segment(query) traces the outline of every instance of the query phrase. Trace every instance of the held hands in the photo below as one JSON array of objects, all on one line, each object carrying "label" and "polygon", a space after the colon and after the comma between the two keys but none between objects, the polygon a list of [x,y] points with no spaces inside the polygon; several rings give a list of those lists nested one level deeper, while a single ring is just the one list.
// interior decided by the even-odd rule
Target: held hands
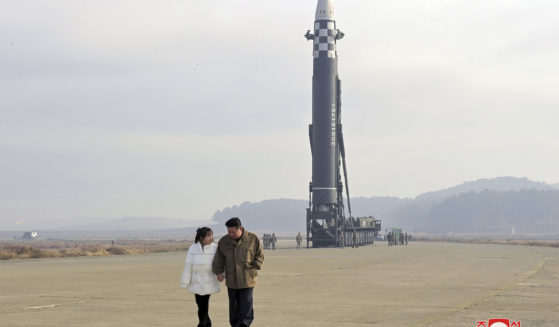
[{"label": "held hands", "polygon": [[219,282],[221,282],[225,279],[225,275],[223,273],[216,275],[216,276]]}]

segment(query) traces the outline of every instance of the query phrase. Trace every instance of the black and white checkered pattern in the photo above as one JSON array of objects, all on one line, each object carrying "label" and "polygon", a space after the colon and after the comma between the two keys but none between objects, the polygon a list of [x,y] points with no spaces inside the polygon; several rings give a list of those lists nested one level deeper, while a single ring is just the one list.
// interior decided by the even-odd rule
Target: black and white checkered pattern
[{"label": "black and white checkered pattern", "polygon": [[334,21],[328,21],[322,20],[320,21],[316,21],[314,27],[314,58],[326,57],[327,58],[337,58],[336,43],[336,33],[337,35],[336,25]]}]

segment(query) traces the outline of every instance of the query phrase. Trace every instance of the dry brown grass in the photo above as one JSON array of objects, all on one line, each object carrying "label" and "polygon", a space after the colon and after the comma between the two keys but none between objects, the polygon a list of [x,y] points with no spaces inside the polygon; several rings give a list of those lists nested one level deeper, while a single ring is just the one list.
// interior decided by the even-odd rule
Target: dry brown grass
[{"label": "dry brown grass", "polygon": [[114,248],[111,241],[80,241],[58,240],[35,240],[33,241],[0,241],[0,260],[20,259],[74,257],[89,256],[128,255],[154,253],[183,251],[187,250],[191,243],[185,240],[116,240]]},{"label": "dry brown grass", "polygon": [[555,240],[546,240],[524,239],[504,239],[488,237],[476,236],[478,237],[468,236],[427,236],[423,235],[418,237],[414,236],[414,241],[439,242],[465,243],[478,244],[491,244],[514,245],[534,246],[543,247],[559,247],[559,241]]}]

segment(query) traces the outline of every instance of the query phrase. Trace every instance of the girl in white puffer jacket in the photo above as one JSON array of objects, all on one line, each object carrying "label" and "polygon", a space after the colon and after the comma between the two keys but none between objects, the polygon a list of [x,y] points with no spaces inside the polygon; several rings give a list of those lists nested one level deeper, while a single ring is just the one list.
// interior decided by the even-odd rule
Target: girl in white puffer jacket
[{"label": "girl in white puffer jacket", "polygon": [[196,302],[198,306],[199,327],[211,327],[211,320],[209,316],[209,301],[210,295],[220,292],[220,284],[212,270],[212,263],[217,249],[217,245],[213,243],[213,233],[211,229],[207,227],[203,227],[198,229],[196,234],[195,243],[190,246],[185,260],[185,264],[181,279],[181,287],[189,289],[195,296]]}]

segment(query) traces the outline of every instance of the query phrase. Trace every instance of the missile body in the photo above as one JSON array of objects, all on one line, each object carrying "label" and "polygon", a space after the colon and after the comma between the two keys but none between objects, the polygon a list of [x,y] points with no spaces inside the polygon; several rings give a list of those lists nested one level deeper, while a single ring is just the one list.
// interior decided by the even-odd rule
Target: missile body
[{"label": "missile body", "polygon": [[312,91],[313,125],[313,163],[312,177],[313,185],[313,203],[315,210],[325,211],[329,205],[337,203],[337,176],[336,172],[337,146],[338,102],[337,96],[339,87],[338,62],[336,48],[337,33],[331,1],[319,1],[314,24],[313,53],[313,87]]},{"label": "missile body", "polygon": [[[335,239],[337,221],[343,214],[343,207],[342,188],[340,171],[340,152],[344,148],[340,141],[341,121],[340,81],[338,75],[338,56],[336,48],[336,42],[345,35],[337,29],[332,0],[318,0],[315,18],[313,35],[308,31],[305,37],[313,42],[312,114],[312,123],[309,127],[312,157],[312,180],[310,186],[310,201],[307,216],[308,232],[314,237],[321,233],[311,224],[332,227],[331,233]],[[318,219],[324,222],[318,223]]]}]

